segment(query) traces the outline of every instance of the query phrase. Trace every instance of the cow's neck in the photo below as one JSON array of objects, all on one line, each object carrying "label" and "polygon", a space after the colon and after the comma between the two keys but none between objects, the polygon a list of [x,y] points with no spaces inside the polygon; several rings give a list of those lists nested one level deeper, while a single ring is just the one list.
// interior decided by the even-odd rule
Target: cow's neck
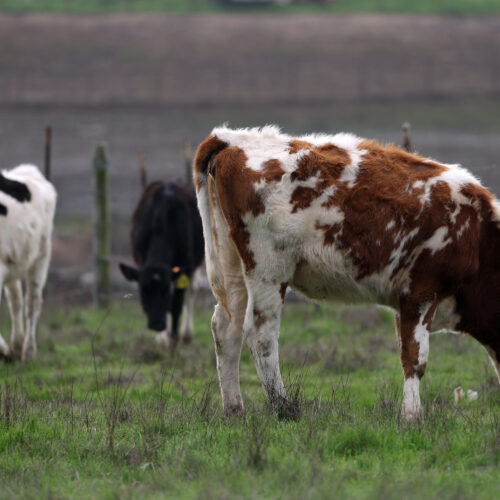
[{"label": "cow's neck", "polygon": [[469,282],[465,283],[457,295],[457,311],[461,317],[459,329],[465,331],[487,345],[500,344],[500,230],[495,222],[488,220],[483,223],[481,234],[479,262],[479,271]]},{"label": "cow's neck", "polygon": [[152,237],[147,253],[145,263],[146,266],[164,266],[166,265],[171,267],[176,264],[172,263],[173,254],[172,247],[168,243],[168,238],[163,233],[155,232]]}]

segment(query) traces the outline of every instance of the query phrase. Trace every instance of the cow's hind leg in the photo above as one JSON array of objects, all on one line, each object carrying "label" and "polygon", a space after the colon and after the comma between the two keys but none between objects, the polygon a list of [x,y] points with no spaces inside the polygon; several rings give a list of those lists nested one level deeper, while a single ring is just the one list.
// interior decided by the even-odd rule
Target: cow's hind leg
[{"label": "cow's hind leg", "polygon": [[425,302],[408,299],[401,299],[400,318],[396,318],[396,327],[400,345],[400,355],[404,376],[404,385],[402,413],[407,420],[416,420],[422,416],[422,409],[419,391],[420,382],[425,372],[429,351],[429,331],[434,313],[437,305],[434,301]]},{"label": "cow's hind leg", "polygon": [[12,357],[20,360],[22,356],[23,344],[25,335],[24,326],[24,306],[22,284],[20,279],[6,284],[5,288],[6,296],[10,314],[12,326],[11,327],[11,349]]},{"label": "cow's hind leg", "polygon": [[[4,359],[9,361],[12,359],[11,356],[11,352],[9,347],[7,343],[4,339],[2,335],[0,333],[0,358],[4,358]],[[0,279],[0,298],[1,300],[2,291],[3,287]]]},{"label": "cow's hind leg", "polygon": [[237,271],[233,274],[226,274],[224,280],[225,290],[227,294],[227,310],[219,304],[216,305],[212,319],[211,325],[215,346],[217,365],[223,404],[224,413],[229,416],[243,414],[244,410],[239,381],[239,365],[243,339],[243,326],[247,301],[247,290],[240,271]]},{"label": "cow's hind leg", "polygon": [[47,243],[47,248],[43,255],[39,258],[28,272],[26,279],[26,294],[25,298],[26,318],[26,329],[22,352],[22,361],[31,361],[35,359],[37,353],[36,332],[38,321],[41,311],[43,299],[42,294],[47,276],[50,257],[50,243]]},{"label": "cow's hind leg", "polygon": [[281,375],[279,365],[278,342],[282,308],[282,299],[279,285],[266,284],[249,280],[248,284],[249,298],[246,312],[244,329],[248,345],[252,353],[261,382],[267,393],[270,402],[280,417],[289,418],[298,418],[299,410],[297,404],[288,399]]}]

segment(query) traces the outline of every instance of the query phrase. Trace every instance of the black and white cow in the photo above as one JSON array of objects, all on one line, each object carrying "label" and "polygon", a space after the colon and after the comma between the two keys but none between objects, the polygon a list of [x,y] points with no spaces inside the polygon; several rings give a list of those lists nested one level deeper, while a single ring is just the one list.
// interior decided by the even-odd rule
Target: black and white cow
[{"label": "black and white cow", "polygon": [[[10,348],[0,334],[0,353],[5,357],[29,361],[35,359],[37,350],[36,339],[36,328],[42,305],[42,293],[46,280],[51,254],[51,239],[56,201],[56,193],[51,183],[47,181],[35,165],[21,165],[8,171],[3,171],[0,176],[0,289],[5,290],[12,323],[11,344]],[[23,291],[21,280],[25,280],[25,291]]]},{"label": "black and white cow", "polygon": [[192,280],[194,272],[202,263],[204,255],[204,245],[201,219],[198,211],[194,192],[187,187],[174,183],[153,182],[147,186],[133,215],[131,233],[131,243],[133,258],[138,268],[121,263],[120,269],[127,280],[138,282],[141,303],[148,320],[148,328],[159,332],[156,339],[158,344],[173,352],[179,338],[179,321],[182,312],[182,324],[180,328],[180,336],[187,344],[192,338],[193,327],[192,323],[193,305]]}]

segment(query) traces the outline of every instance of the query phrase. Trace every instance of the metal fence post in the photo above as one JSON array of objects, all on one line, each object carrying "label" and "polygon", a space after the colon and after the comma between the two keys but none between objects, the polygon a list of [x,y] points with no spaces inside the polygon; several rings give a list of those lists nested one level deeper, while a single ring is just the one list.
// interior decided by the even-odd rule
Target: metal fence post
[{"label": "metal fence post", "polygon": [[98,308],[106,308],[110,303],[110,252],[111,248],[110,237],[110,220],[108,190],[108,164],[107,149],[104,144],[99,144],[94,151],[93,165],[95,184],[94,237],[94,274],[95,278],[93,300],[94,298],[94,306]]}]

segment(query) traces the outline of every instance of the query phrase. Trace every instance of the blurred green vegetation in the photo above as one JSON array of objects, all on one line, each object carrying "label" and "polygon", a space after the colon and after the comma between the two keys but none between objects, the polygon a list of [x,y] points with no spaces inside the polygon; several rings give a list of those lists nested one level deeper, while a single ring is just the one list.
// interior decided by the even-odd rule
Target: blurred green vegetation
[{"label": "blurred green vegetation", "polygon": [[271,12],[298,13],[329,12],[333,13],[364,12],[435,14],[484,14],[500,12],[500,0],[421,0],[417,2],[406,0],[339,0],[331,2],[327,0],[305,1],[287,5],[264,5],[228,6],[229,0],[52,0],[0,0],[0,12],[15,12],[20,13],[41,12],[91,14],[157,12],[172,13],[193,13],[229,11],[234,12]]}]

